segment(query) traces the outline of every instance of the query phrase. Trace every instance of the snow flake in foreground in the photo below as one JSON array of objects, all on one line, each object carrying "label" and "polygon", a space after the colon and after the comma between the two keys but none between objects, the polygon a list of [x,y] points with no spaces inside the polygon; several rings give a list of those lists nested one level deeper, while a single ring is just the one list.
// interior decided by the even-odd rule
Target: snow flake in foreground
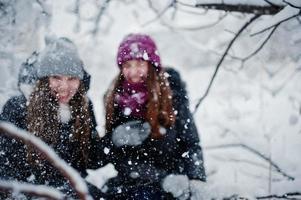
[{"label": "snow flake in foreground", "polygon": [[161,135],[165,135],[167,132],[167,131],[164,127],[160,126],[159,131]]},{"label": "snow flake in foreground", "polygon": [[104,153],[107,155],[110,151],[110,149],[106,147],[104,149]]},{"label": "snow flake in foreground", "polygon": [[127,106],[124,110],[124,115],[127,116],[131,114],[132,110],[128,107]]},{"label": "snow flake in foreground", "polygon": [[184,157],[189,158],[189,152],[187,152],[189,151],[185,152],[180,156]]},{"label": "snow flake in foreground", "polygon": [[149,57],[146,51],[144,51],[143,54],[143,56],[142,56],[145,61],[148,61],[149,59]]}]

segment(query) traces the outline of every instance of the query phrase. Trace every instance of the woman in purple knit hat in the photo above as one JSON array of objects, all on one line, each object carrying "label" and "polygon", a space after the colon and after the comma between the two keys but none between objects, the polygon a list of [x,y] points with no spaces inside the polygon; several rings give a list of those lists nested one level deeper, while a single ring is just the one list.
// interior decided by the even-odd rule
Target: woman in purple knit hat
[{"label": "woman in purple knit hat", "polygon": [[191,114],[184,83],[180,80],[180,75],[174,69],[162,67],[160,59],[155,42],[148,35],[138,34],[130,34],[124,38],[119,47],[117,57],[117,61],[120,71],[105,95],[106,129],[106,134],[103,139],[107,150],[109,161],[113,163],[118,172],[118,176],[110,180],[107,184],[106,192],[109,199],[197,199],[202,185],[206,180],[201,147],[198,133]]}]

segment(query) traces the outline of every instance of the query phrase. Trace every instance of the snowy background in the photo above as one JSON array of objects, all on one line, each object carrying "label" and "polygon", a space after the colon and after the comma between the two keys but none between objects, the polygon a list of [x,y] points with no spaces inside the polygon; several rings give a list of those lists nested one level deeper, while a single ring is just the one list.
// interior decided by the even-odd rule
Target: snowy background
[{"label": "snowy background", "polygon": [[[243,63],[236,57],[245,57],[257,49],[270,32],[268,31],[251,37],[250,33],[259,29],[267,23],[273,23],[272,16],[261,16],[257,23],[249,27],[234,44],[219,71],[208,96],[202,103],[195,114],[195,119],[201,138],[201,144],[204,149],[205,165],[209,180],[203,191],[211,198],[219,198],[236,194],[250,197],[301,191],[301,37],[301,26],[300,19],[294,18],[280,25],[260,52]],[[153,1],[123,0],[102,1],[90,0],[80,1],[54,0],[50,1],[18,0],[0,0],[0,94],[0,109],[9,97],[18,94],[17,79],[20,64],[35,50],[41,50],[44,46],[43,38],[47,34],[54,34],[59,37],[63,36],[68,37],[76,43],[87,70],[92,76],[91,88],[88,94],[93,102],[100,135],[104,132],[103,96],[110,83],[119,70],[115,61],[118,46],[124,36],[131,32],[141,32],[149,34],[155,39],[164,65],[176,67],[187,85],[192,112],[198,100],[205,92],[217,64],[231,39],[244,23],[249,19],[250,15],[235,12],[227,14],[223,11],[197,9],[185,7],[168,10],[158,17],[159,13],[171,2],[167,0]],[[97,15],[103,7],[103,12],[97,23]],[[271,160],[281,170],[279,171],[267,160]],[[247,2],[261,3],[266,1],[260,0]],[[80,5],[77,13],[76,5],[79,1]],[[3,10],[1,5],[10,5]],[[186,0],[185,3],[194,3],[194,1]],[[294,11],[288,10],[286,15]]]}]

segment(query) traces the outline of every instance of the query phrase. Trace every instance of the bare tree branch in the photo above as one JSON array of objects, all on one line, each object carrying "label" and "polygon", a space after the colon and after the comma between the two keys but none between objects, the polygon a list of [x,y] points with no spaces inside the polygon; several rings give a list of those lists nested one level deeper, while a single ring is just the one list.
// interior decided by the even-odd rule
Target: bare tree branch
[{"label": "bare tree branch", "polygon": [[92,29],[92,33],[94,36],[98,33],[99,29],[99,25],[100,21],[106,10],[111,0],[105,0],[105,1],[100,8],[95,20],[95,25],[93,31]]},{"label": "bare tree branch", "polygon": [[254,52],[242,59],[243,61],[244,62],[257,54],[264,46],[271,37],[275,31],[278,27],[278,25],[276,25],[266,38],[263,42]]},{"label": "bare tree branch", "polygon": [[295,5],[291,3],[286,0],[283,0],[283,2],[284,2],[288,5],[295,8],[300,9],[301,9],[301,7]]},{"label": "bare tree branch", "polygon": [[42,185],[35,185],[26,183],[22,183],[14,181],[6,181],[0,180],[0,191],[10,191],[14,192],[23,193],[33,196],[43,198],[51,199],[56,200],[60,200],[65,199],[65,195],[60,192],[59,190],[49,187]]},{"label": "bare tree branch", "polygon": [[239,143],[236,143],[232,144],[227,144],[212,146],[204,147],[204,149],[209,150],[215,149],[226,148],[240,147],[249,151],[256,155],[257,155],[262,158],[262,159],[266,161],[274,167],[277,172],[281,174],[288,179],[288,180],[293,181],[295,178],[291,176],[286,173],[274,162],[269,158],[262,153],[255,149],[245,144]]},{"label": "bare tree branch", "polygon": [[40,139],[34,135],[24,130],[20,129],[13,125],[14,124],[4,122],[0,122],[0,134],[5,134],[9,136],[19,140],[29,145],[33,146],[55,167],[69,180],[71,185],[75,190],[79,197],[83,200],[90,200],[91,198],[89,194],[87,186],[85,182],[77,171],[69,165],[55,153],[53,149],[51,148],[44,142]]},{"label": "bare tree branch", "polygon": [[278,27],[278,25],[276,25],[268,35],[257,49],[247,56],[243,58],[234,57],[234,59],[240,60],[242,62],[239,70],[243,68],[245,62],[257,54],[264,46],[269,40],[275,31]]},{"label": "bare tree branch", "polygon": [[212,76],[208,86],[204,94],[198,101],[193,112],[193,114],[195,114],[202,101],[206,98],[209,93],[210,90],[214,80],[221,65],[233,44],[242,32],[255,20],[261,16],[259,15],[254,15],[253,17],[242,26],[234,37],[230,42],[225,51],[223,55],[219,61],[213,74],[213,76]]},{"label": "bare tree branch", "polygon": [[280,21],[276,24],[272,26],[270,26],[264,29],[257,32],[251,34],[251,36],[254,36],[262,33],[274,27],[279,25],[284,22],[294,18],[300,15],[301,13],[301,9],[300,12],[295,15],[292,16],[288,18],[286,18]]},{"label": "bare tree branch", "polygon": [[218,10],[222,10],[230,12],[236,12],[253,14],[260,15],[272,15],[277,13],[284,7],[282,6],[263,6],[251,5],[241,4],[237,5],[225,4],[196,4],[195,6],[199,8],[211,9]]},{"label": "bare tree branch", "polygon": [[76,16],[76,21],[75,28],[74,28],[76,32],[79,32],[81,27],[81,22],[80,7],[80,0],[76,0],[75,2],[75,6],[73,12]]},{"label": "bare tree branch", "polygon": [[177,0],[172,0],[165,8],[160,11],[157,11],[153,6],[150,1],[148,1],[150,6],[150,9],[151,7],[153,11],[154,10],[157,14],[155,18],[150,20],[147,22],[146,22],[142,25],[143,27],[148,25],[156,21],[162,17],[166,12],[169,8],[173,7],[176,1]]},{"label": "bare tree branch", "polygon": [[236,12],[252,14],[261,15],[272,15],[278,13],[284,6],[282,5],[278,5],[270,3],[272,2],[267,3],[270,5],[262,6],[255,5],[249,4],[239,4],[233,5],[235,4],[217,3],[200,3],[193,5],[182,3],[184,2],[177,1],[177,3],[183,6],[200,8],[217,10],[221,10],[229,12]]},{"label": "bare tree branch", "polygon": [[273,194],[273,195],[264,196],[256,197],[256,199],[268,199],[272,198],[283,199],[290,199],[301,200],[301,197],[298,198],[294,196],[301,196],[301,192],[291,192],[293,193],[288,193],[281,195],[277,195]]},{"label": "bare tree branch", "polygon": [[276,5],[268,0],[264,0],[265,2],[272,6],[276,6]]}]

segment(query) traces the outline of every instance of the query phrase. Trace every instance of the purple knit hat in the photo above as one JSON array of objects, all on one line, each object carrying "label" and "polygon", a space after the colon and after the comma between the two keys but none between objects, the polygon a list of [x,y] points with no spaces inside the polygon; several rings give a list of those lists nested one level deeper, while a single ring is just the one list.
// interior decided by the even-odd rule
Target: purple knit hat
[{"label": "purple knit hat", "polygon": [[142,34],[128,34],[123,40],[118,48],[117,61],[118,66],[121,67],[123,63],[124,63],[129,60],[139,59],[143,60],[148,61],[156,68],[156,70],[160,71],[161,67],[160,57],[158,53],[156,45],[152,38],[150,36]]}]

